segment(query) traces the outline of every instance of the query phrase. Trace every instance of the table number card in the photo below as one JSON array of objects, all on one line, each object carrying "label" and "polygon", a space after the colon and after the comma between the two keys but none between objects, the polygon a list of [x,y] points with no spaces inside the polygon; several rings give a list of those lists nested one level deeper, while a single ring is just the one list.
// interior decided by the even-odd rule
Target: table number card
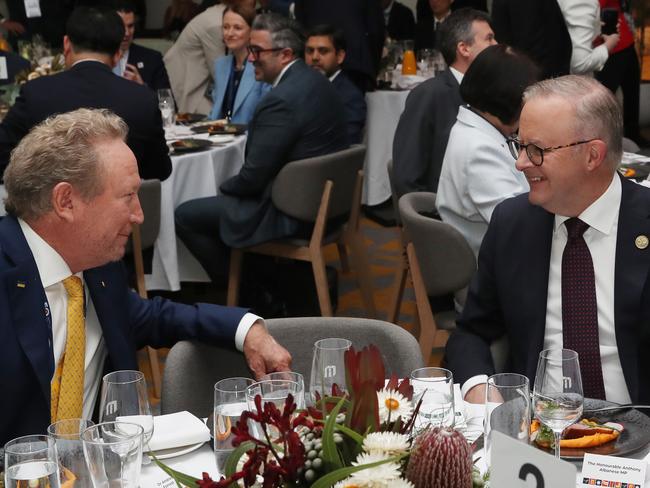
[{"label": "table number card", "polygon": [[522,443],[499,432],[492,432],[491,463],[490,485],[497,487],[520,488],[575,488],[577,471],[575,466],[565,461],[555,459],[555,457],[535,448]]},{"label": "table number card", "polygon": [[581,479],[582,482],[581,487],[590,487],[594,486],[620,488],[642,488],[644,484],[647,462],[644,460],[639,460],[616,457],[591,454],[586,454],[584,458]]}]

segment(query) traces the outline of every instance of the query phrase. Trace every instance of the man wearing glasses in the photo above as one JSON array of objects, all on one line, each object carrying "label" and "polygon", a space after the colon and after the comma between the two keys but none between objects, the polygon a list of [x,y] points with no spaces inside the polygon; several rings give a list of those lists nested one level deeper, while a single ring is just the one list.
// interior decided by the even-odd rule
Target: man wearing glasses
[{"label": "man wearing glasses", "polygon": [[590,78],[567,76],[539,82],[525,92],[518,139],[510,142],[517,168],[526,175],[531,192],[505,201],[496,208],[481,247],[477,273],[470,288],[465,308],[447,345],[446,362],[462,385],[465,398],[476,403],[484,401],[484,376],[496,372],[489,346],[504,335],[510,344],[504,370],[524,374],[533,382],[539,352],[544,349],[562,347],[578,351],[585,396],[623,403],[647,401],[650,397],[647,351],[642,352],[642,344],[648,339],[645,292],[650,264],[650,190],[620,178],[616,171],[622,154],[622,118],[619,104],[602,85]]},{"label": "man wearing glasses", "polygon": [[227,259],[228,247],[246,247],[270,240],[295,235],[303,230],[304,224],[280,212],[271,202],[270,187],[275,177],[285,164],[291,161],[332,153],[348,147],[345,111],[337,93],[328,80],[319,73],[307,66],[302,59],[304,41],[294,22],[276,14],[264,14],[256,17],[252,27],[248,61],[253,63],[256,79],[271,84],[273,88],[260,100],[249,126],[244,165],[238,174],[224,182],[220,187],[221,195],[188,201],[176,209],[176,228],[179,236],[203,266],[214,283],[224,283],[227,275]]}]

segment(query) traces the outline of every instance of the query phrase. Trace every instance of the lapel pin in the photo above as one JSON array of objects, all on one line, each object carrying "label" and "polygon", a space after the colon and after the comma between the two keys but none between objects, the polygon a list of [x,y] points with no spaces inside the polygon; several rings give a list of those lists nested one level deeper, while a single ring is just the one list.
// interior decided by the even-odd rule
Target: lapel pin
[{"label": "lapel pin", "polygon": [[105,288],[106,286],[104,281],[102,281],[100,282],[102,287]]},{"label": "lapel pin", "polygon": [[637,248],[642,250],[647,248],[649,246],[650,242],[649,238],[645,235],[638,235],[635,240],[635,244]]},{"label": "lapel pin", "polygon": [[21,281],[18,281],[16,284],[17,287],[20,288],[26,288],[26,286],[25,282]]},{"label": "lapel pin", "polygon": [[138,62],[137,65],[138,68],[142,69],[144,67],[144,63],[142,62]]}]

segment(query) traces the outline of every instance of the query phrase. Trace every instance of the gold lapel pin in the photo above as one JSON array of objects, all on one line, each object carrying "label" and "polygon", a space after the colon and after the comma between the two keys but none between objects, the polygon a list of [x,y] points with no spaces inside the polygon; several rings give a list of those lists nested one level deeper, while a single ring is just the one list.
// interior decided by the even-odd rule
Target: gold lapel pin
[{"label": "gold lapel pin", "polygon": [[25,288],[26,286],[25,282],[19,281],[16,284],[16,286],[19,288]]},{"label": "gold lapel pin", "polygon": [[650,242],[649,238],[645,235],[638,235],[635,240],[635,244],[637,248],[642,250],[647,248],[649,246]]}]

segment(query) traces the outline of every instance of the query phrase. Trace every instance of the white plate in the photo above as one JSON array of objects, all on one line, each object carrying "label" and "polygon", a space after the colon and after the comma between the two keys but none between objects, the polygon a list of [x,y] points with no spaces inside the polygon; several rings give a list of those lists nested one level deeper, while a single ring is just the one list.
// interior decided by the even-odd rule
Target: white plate
[{"label": "white plate", "polygon": [[187,454],[196,450],[200,448],[205,442],[199,442],[199,443],[187,446],[181,446],[176,448],[164,449],[159,450],[154,452],[157,458],[161,460],[176,457]]}]

